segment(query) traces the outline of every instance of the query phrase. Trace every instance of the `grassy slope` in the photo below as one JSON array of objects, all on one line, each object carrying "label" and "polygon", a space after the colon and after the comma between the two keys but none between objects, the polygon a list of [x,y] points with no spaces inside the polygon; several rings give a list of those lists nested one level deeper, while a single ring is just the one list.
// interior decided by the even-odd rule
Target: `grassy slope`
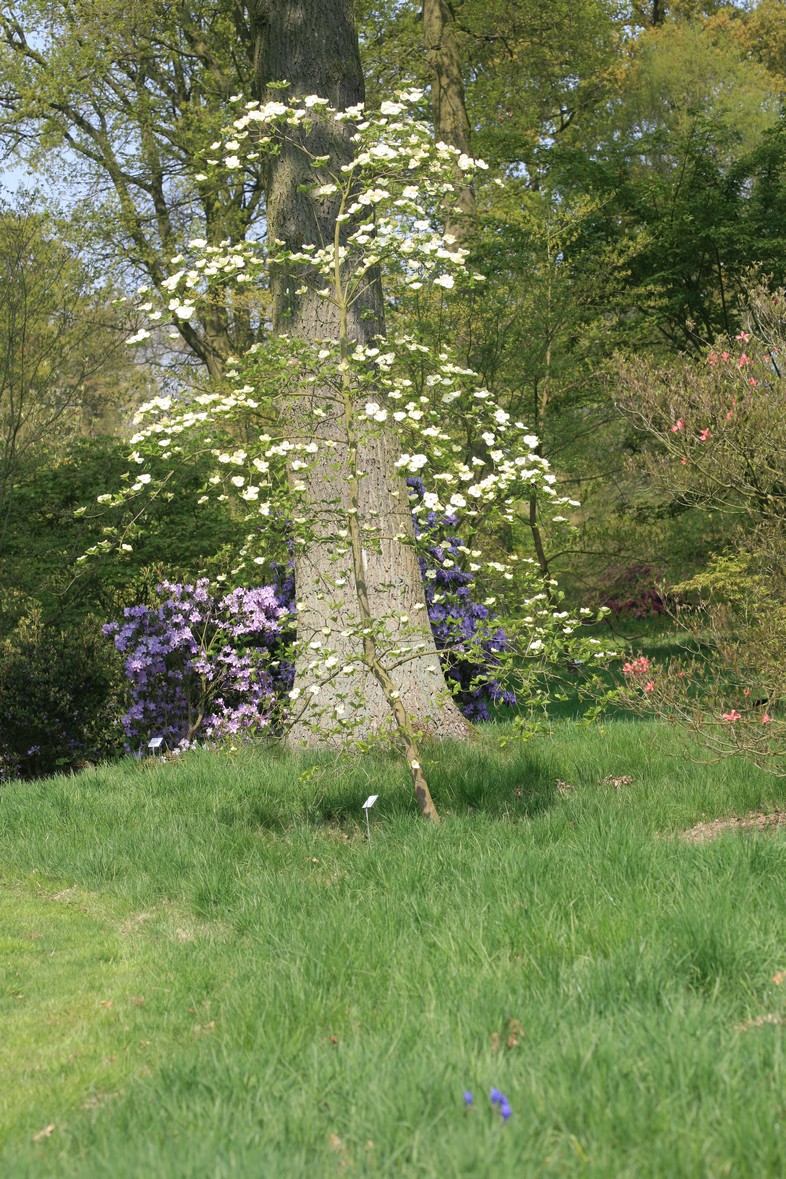
[{"label": "grassy slope", "polygon": [[[127,764],[36,784],[5,787],[0,795],[0,1174],[136,1177],[351,1175],[428,1176],[754,1176],[786,1174],[783,1027],[772,1023],[742,1031],[746,1019],[786,1012],[786,990],[771,979],[786,963],[786,878],[782,835],[731,834],[703,847],[664,837],[702,817],[783,804],[786,787],[743,766],[704,767],[667,757],[668,735],[640,722],[611,722],[604,733],[564,725],[525,752],[498,753],[492,745],[441,752],[432,779],[447,820],[437,829],[418,822],[397,763],[368,758],[300,781],[292,760],[248,755],[233,763],[202,753],[170,766]],[[371,847],[359,827],[359,806],[369,789],[380,792]],[[488,1087],[503,1087],[515,1112],[504,1127],[488,1108]],[[634,776],[620,791],[598,784],[606,774]],[[477,1108],[464,1112],[463,1089],[474,1089]],[[554,789],[557,777],[576,787],[563,797]]]}]

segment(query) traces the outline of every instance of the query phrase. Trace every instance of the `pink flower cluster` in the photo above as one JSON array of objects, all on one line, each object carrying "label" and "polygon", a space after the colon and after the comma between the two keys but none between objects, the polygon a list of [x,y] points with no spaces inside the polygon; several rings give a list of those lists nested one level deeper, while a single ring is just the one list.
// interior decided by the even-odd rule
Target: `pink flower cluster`
[{"label": "pink flower cluster", "polygon": [[650,660],[644,656],[640,656],[635,659],[624,664],[622,670],[624,675],[645,675],[649,671],[650,665]]}]

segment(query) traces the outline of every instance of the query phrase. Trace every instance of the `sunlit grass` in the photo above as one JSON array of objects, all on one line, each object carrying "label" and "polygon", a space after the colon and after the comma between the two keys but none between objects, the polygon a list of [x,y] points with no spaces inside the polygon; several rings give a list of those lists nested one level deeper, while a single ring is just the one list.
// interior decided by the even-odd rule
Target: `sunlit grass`
[{"label": "sunlit grass", "polygon": [[[526,749],[500,751],[487,736],[471,749],[453,746],[431,751],[432,787],[445,821],[437,828],[420,821],[397,761],[368,757],[302,774],[308,764],[283,755],[191,755],[178,764],[131,763],[2,791],[0,939],[3,967],[0,997],[0,1173],[11,1175],[175,1177],[249,1175],[530,1176],[576,1174],[615,1176],[777,1175],[786,1172],[783,1138],[783,988],[771,980],[786,964],[786,845],[780,833],[733,834],[697,847],[678,834],[701,818],[783,805],[786,787],[739,763],[710,767],[671,758],[668,732],[640,722],[614,722],[601,732],[563,723]],[[491,1085],[504,1089],[514,1113],[505,1126],[487,1101]],[[359,806],[371,791],[379,794],[368,845]],[[465,1111],[463,1092],[475,1093],[475,1108]],[[633,779],[616,788],[606,777]]]}]

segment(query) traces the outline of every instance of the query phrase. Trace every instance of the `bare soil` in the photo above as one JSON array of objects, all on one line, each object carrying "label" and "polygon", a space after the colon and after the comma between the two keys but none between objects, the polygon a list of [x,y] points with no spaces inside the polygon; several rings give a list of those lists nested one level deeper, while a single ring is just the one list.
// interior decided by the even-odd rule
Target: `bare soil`
[{"label": "bare soil", "polygon": [[683,833],[683,838],[690,842],[699,843],[711,841],[726,831],[731,830],[767,830],[786,825],[786,811],[776,811],[769,812],[749,812],[747,816],[720,818],[698,824]]}]

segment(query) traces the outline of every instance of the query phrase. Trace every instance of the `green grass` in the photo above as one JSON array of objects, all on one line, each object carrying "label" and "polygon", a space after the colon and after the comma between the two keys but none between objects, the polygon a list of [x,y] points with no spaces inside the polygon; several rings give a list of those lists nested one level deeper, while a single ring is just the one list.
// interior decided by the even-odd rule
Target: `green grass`
[{"label": "green grass", "polygon": [[[780,833],[729,833],[706,845],[687,844],[677,834],[701,818],[784,805],[786,786],[738,762],[711,767],[669,757],[669,733],[639,721],[612,721],[602,732],[559,723],[552,736],[521,750],[499,751],[488,736],[473,748],[432,751],[432,786],[445,820],[438,828],[419,821],[398,763],[369,757],[301,777],[305,763],[280,755],[190,755],[177,764],[126,764],[0,790],[0,1174],[17,1177],[372,1176],[669,1176],[779,1176],[786,1173],[786,1072],[783,1025],[747,1021],[786,1014],[786,989],[771,980],[786,964],[786,843]],[[488,1106],[492,1084],[506,1091],[514,1114],[505,1126]],[[360,804],[369,791],[379,792],[370,847],[362,830]],[[608,774],[634,778],[619,791],[600,782]],[[476,1108],[463,1110],[464,1089],[475,1092]],[[558,777],[575,788],[559,794]]]}]

